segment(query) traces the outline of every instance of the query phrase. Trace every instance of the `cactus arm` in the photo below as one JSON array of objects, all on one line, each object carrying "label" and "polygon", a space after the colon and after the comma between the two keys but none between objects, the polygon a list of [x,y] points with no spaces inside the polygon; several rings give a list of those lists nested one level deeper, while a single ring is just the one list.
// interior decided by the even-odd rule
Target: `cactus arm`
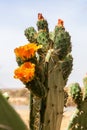
[{"label": "cactus arm", "polygon": [[37,34],[36,30],[32,27],[28,27],[30,28],[25,29],[24,33],[26,37],[28,40],[29,41],[32,43],[32,42],[36,42],[36,38]]},{"label": "cactus arm", "polygon": [[73,64],[73,59],[71,55],[69,53],[65,58],[62,63],[62,66],[63,78],[67,84],[68,78],[72,70]]},{"label": "cactus arm", "polygon": [[30,123],[29,121],[30,130],[39,130],[40,124],[40,109],[41,99],[37,97],[31,93],[30,94]]},{"label": "cactus arm", "polygon": [[20,117],[13,108],[8,102],[2,95],[0,92],[0,130],[28,130],[28,129]]},{"label": "cactus arm", "polygon": [[47,89],[45,87],[39,80],[40,79],[35,78],[37,79],[32,80],[32,82],[31,83],[27,83],[26,85],[26,89],[27,88],[34,94],[38,97],[40,97],[38,98],[46,97],[47,93]]},{"label": "cactus arm", "polygon": [[30,119],[29,124],[30,130],[33,130],[34,129],[34,125],[32,124],[34,124],[34,120],[33,109],[33,95],[34,94],[30,93],[30,103],[29,107],[30,111]]},{"label": "cactus arm", "polygon": [[87,115],[86,117],[87,113],[87,108],[86,110],[87,106],[87,103],[83,101],[78,109],[77,107],[75,111],[75,112],[71,120],[67,129],[68,130],[86,130],[87,128],[87,122],[86,124],[87,120]]},{"label": "cactus arm", "polygon": [[38,20],[36,26],[37,24],[38,31],[41,30],[46,30],[44,31],[49,32],[48,25],[48,23],[46,19],[45,20],[41,13],[38,13]]},{"label": "cactus arm", "polygon": [[56,56],[53,57],[54,61],[54,63],[52,59],[50,59],[48,67],[48,90],[49,88],[48,92],[46,104],[46,108],[45,113],[44,122],[42,130],[51,130],[56,129],[54,130],[60,129],[60,128],[62,117],[64,104],[65,103],[60,101],[64,101],[64,93],[63,89],[65,85],[65,83],[62,76],[61,65],[62,64],[58,63],[58,57]]},{"label": "cactus arm", "polygon": [[[73,85],[72,83],[70,87],[71,91],[71,95],[73,99],[77,106],[76,109],[76,113],[75,111],[74,115],[71,120],[67,129],[68,130],[86,130],[87,128],[87,122],[86,124],[87,120],[87,103],[86,98],[87,94],[86,96],[86,89],[85,92],[85,94],[81,92],[81,89],[78,83],[73,83]],[[87,82],[87,77],[86,76],[83,80],[84,84],[85,90],[86,88],[87,84],[86,80]]]},{"label": "cactus arm", "polygon": [[54,32],[55,32],[54,43],[54,47],[55,49],[59,49],[59,53],[58,53],[60,61],[61,60],[66,57],[66,55],[70,53],[71,51],[71,47],[72,49],[71,44],[71,39],[70,41],[71,38],[68,32],[64,30],[66,29],[63,27],[56,26]]},{"label": "cactus arm", "polygon": [[[76,109],[73,114],[70,120],[67,130],[73,130],[77,129],[77,125],[75,124],[77,124],[76,119],[77,116],[78,118],[77,114],[78,116],[78,109]],[[75,125],[76,125],[76,126],[75,127]]]},{"label": "cactus arm", "polygon": [[81,89],[79,83],[72,83],[70,86],[70,90],[71,96],[76,104],[77,104],[77,107],[80,107],[82,100],[82,94]]}]

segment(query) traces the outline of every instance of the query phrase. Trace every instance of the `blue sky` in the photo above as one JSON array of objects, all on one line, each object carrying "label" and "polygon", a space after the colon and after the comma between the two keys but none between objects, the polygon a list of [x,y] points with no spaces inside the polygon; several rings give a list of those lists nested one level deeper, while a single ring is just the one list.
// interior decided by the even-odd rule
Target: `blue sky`
[{"label": "blue sky", "polygon": [[56,0],[29,0],[14,0],[16,1],[8,0],[0,0],[0,88],[17,88],[24,87],[22,83],[20,81],[13,78],[14,73],[13,75],[14,70],[17,66],[17,64],[15,60],[14,49],[19,46],[23,45],[28,42],[27,41],[26,37],[24,35],[24,30],[28,27],[32,26],[36,28],[37,30],[36,23],[37,19],[37,15],[38,13],[42,13],[43,15],[47,20],[49,24],[49,30],[52,31],[57,23],[57,20],[60,18],[64,20],[64,25],[66,29],[70,34],[71,35],[72,49],[72,54],[74,59],[73,64],[73,70],[70,76],[67,84],[69,84],[73,82],[78,82],[82,85],[82,80],[84,76],[87,72],[87,63],[86,59],[87,51],[87,0],[60,0],[62,1]]}]

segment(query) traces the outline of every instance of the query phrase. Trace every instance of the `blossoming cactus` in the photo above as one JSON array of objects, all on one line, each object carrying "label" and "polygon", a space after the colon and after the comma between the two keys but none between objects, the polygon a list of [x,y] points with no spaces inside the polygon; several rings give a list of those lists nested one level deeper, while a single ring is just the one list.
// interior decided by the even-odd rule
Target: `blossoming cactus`
[{"label": "blossoming cactus", "polygon": [[16,59],[19,66],[20,67],[16,69],[14,73],[16,75],[13,77],[20,79],[30,91],[30,130],[59,130],[60,128],[63,111],[64,103],[64,91],[63,89],[67,82],[68,77],[71,72],[73,59],[71,55],[70,56],[71,48],[70,34],[65,30],[63,23],[64,24],[62,20],[58,20],[58,24],[56,26],[54,30],[54,32],[49,32],[47,20],[45,20],[41,13],[38,14],[38,18],[37,25],[38,31],[37,31],[32,27],[27,28],[24,33],[26,37],[30,43],[15,49],[14,51],[16,55]]},{"label": "blossoming cactus", "polygon": [[77,83],[75,83],[71,84],[70,88],[71,94],[72,97],[77,106],[76,110],[71,120],[67,129],[68,130],[86,130],[87,128],[87,122],[86,124],[87,120],[87,75],[85,78],[84,76],[83,82],[84,86],[84,90],[82,93],[80,85]]}]

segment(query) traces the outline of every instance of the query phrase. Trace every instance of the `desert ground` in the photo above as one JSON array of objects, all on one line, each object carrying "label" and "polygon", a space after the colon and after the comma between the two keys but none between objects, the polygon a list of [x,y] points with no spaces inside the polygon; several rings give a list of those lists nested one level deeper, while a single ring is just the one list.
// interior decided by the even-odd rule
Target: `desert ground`
[{"label": "desert ground", "polygon": [[[29,127],[29,115],[28,117],[29,113],[29,108],[28,110],[29,104],[29,91],[25,90],[27,89],[23,89],[19,90],[21,89],[17,90],[16,89],[14,90],[2,90],[3,94],[4,92],[8,92],[10,96],[9,100],[8,100],[11,105],[13,105],[14,108],[21,117],[27,126]],[[69,123],[69,121],[72,115],[75,108],[75,107],[72,100],[71,99],[70,97],[67,102],[67,106],[64,110],[62,121],[61,126],[61,130],[66,130],[67,127]]]},{"label": "desert ground", "polygon": [[[69,110],[71,111],[66,111],[64,112],[62,121],[61,125],[61,129],[59,130],[66,130],[67,127],[70,119],[73,113],[73,110]],[[16,109],[16,110],[21,117],[25,123],[25,125],[26,123],[29,128],[28,124],[29,122],[29,116],[28,118],[29,112],[28,110],[24,110]]]}]

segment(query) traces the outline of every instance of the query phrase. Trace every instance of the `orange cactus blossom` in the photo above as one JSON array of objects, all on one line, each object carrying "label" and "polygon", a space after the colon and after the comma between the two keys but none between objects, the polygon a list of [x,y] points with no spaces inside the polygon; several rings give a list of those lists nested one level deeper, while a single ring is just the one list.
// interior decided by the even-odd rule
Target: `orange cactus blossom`
[{"label": "orange cactus blossom", "polygon": [[26,62],[23,64],[18,68],[14,71],[14,75],[15,73],[14,78],[20,79],[23,83],[31,82],[30,81],[34,78],[35,74],[35,64],[34,64],[30,62]]},{"label": "orange cactus blossom", "polygon": [[14,52],[16,55],[16,57],[20,57],[22,60],[29,59],[34,56],[36,51],[41,48],[42,48],[42,45],[38,45],[34,43],[29,43],[23,46],[18,47],[20,48],[16,48],[15,47]]},{"label": "orange cactus blossom", "polygon": [[44,18],[42,14],[43,13],[38,13],[38,20],[44,20]]},{"label": "orange cactus blossom", "polygon": [[60,19],[58,19],[58,26],[60,27],[64,27],[64,21]]}]

